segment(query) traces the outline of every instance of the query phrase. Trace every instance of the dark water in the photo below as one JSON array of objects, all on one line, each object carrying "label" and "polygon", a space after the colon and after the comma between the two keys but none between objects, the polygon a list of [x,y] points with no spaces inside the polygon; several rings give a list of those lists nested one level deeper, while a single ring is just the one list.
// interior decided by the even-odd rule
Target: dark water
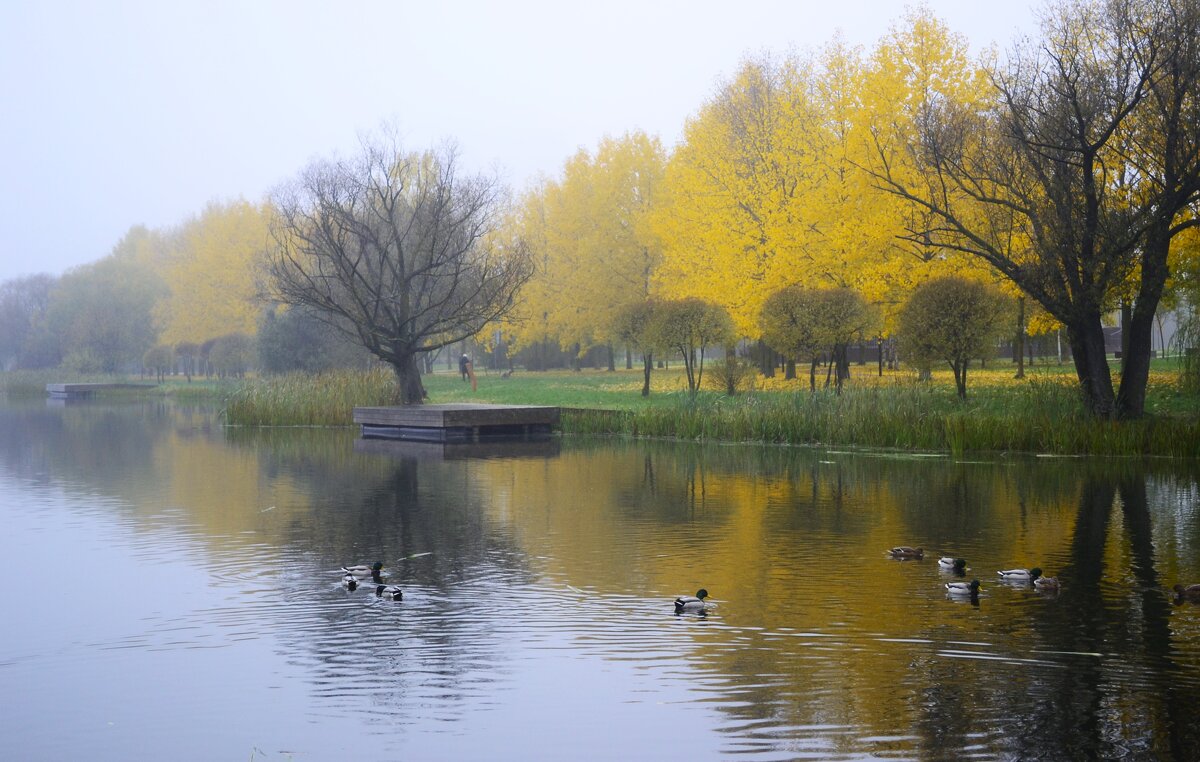
[{"label": "dark water", "polygon": [[[968,462],[859,453],[568,439],[497,454],[366,445],[345,431],[223,429],[209,411],[154,403],[88,403],[63,407],[41,402],[0,405],[0,552],[5,616],[0,635],[0,759],[504,759],[1200,759],[1200,605],[1172,605],[1171,584],[1200,581],[1200,492],[1196,463],[1004,458]],[[383,561],[406,598],[397,604],[339,586],[339,565]],[[947,599],[939,553],[965,556],[984,589],[977,603]],[[995,582],[997,568],[1037,565],[1064,583],[1057,597]],[[716,600],[706,616],[674,616],[670,600],[704,586]],[[881,551],[900,542],[930,549],[924,561],[893,561]]]}]

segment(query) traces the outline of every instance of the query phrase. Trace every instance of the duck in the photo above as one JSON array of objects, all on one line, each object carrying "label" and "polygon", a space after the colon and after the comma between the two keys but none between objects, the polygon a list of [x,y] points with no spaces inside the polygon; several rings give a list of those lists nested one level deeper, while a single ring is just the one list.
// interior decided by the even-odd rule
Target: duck
[{"label": "duck", "polygon": [[970,582],[951,582],[945,583],[945,587],[949,595],[954,596],[964,596],[977,597],[981,583],[978,579],[974,579]]},{"label": "duck", "polygon": [[397,586],[390,586],[378,585],[375,593],[377,597],[389,599],[395,601],[401,601],[403,597],[401,588]]},{"label": "duck", "polygon": [[704,611],[705,607],[704,599],[709,595],[706,589],[701,588],[697,592],[695,596],[681,596],[676,598],[674,602],[675,612],[678,613],[687,612]]},{"label": "duck", "polygon": [[949,557],[941,557],[938,562],[940,568],[956,572],[960,574],[966,570],[966,559]]},{"label": "duck", "polygon": [[1177,583],[1173,588],[1176,595],[1177,602],[1187,601],[1200,603],[1200,584],[1194,584],[1186,586]]},{"label": "duck", "polygon": [[1018,568],[1003,570],[997,572],[1003,581],[1010,582],[1023,582],[1036,583],[1036,580],[1042,575],[1042,571],[1038,566],[1031,569]]},{"label": "duck", "polygon": [[1060,583],[1057,578],[1053,577],[1039,576],[1032,581],[1037,590],[1048,592],[1057,592],[1061,587]]},{"label": "duck", "polygon": [[915,548],[907,546],[898,546],[890,549],[888,552],[893,558],[900,559],[923,559],[923,548]]},{"label": "duck", "polygon": [[358,565],[347,567],[341,567],[345,573],[356,577],[379,576],[383,566],[381,562],[377,562],[371,566]]},{"label": "duck", "polygon": [[351,591],[355,590],[358,585],[358,579],[352,574],[347,573],[342,580],[342,585]]}]

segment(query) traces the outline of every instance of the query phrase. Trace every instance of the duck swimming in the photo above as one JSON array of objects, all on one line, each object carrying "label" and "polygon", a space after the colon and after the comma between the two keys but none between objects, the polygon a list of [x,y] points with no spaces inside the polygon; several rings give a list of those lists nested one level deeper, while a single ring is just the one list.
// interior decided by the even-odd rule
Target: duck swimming
[{"label": "duck swimming", "polygon": [[888,552],[891,557],[898,559],[923,559],[923,548],[915,548],[907,546],[898,546],[890,549]]},{"label": "duck swimming", "polygon": [[377,597],[389,599],[395,601],[401,601],[403,596],[401,588],[397,586],[385,586],[381,585],[376,588],[376,595]]},{"label": "duck swimming", "polygon": [[1033,583],[1036,589],[1045,592],[1057,592],[1061,586],[1057,578],[1053,577],[1048,577],[1040,576],[1034,579]]},{"label": "duck swimming", "polygon": [[964,582],[951,582],[945,583],[945,587],[949,595],[958,597],[961,596],[977,597],[981,582],[977,579],[973,579],[970,583]]},{"label": "duck swimming", "polygon": [[674,600],[675,613],[705,611],[704,599],[708,596],[708,591],[702,588],[698,590],[695,596],[680,596]]},{"label": "duck swimming", "polygon": [[379,576],[383,566],[381,562],[377,562],[371,566],[359,565],[341,568],[346,573],[356,577]]},{"label": "duck swimming", "polygon": [[960,574],[966,570],[966,562],[963,558],[941,557],[938,563],[940,568],[947,570],[953,571]]},{"label": "duck swimming", "polygon": [[1039,566],[1032,569],[1015,568],[1007,570],[1002,570],[997,572],[1004,582],[1029,582],[1034,583],[1043,574]]},{"label": "duck swimming", "polygon": [[342,580],[342,585],[346,587],[347,589],[352,591],[356,589],[358,585],[358,579],[352,574],[347,573]]},{"label": "duck swimming", "polygon": [[1187,601],[1200,603],[1200,584],[1194,584],[1186,586],[1177,583],[1173,588],[1176,595],[1176,602],[1180,602]]}]

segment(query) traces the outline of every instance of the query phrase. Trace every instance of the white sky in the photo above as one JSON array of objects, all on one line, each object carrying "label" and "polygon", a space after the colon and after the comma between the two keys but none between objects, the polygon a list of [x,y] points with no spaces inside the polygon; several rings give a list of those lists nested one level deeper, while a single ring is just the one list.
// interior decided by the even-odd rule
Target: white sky
[{"label": "white sky", "polygon": [[[817,49],[839,31],[849,43],[871,47],[906,12],[904,0],[688,2],[502,2],[247,0],[96,0],[1,0],[0,22],[0,280],[37,272],[55,272],[105,256],[131,225],[172,226],[201,211],[208,200],[258,199],[313,158],[353,151],[360,133],[394,120],[411,150],[454,138],[471,168],[498,167],[518,190],[540,172],[554,176],[577,147],[593,147],[601,136],[640,128],[673,145],[684,124],[747,53]],[[978,49],[994,43],[1001,48],[1035,27],[1030,1],[930,0],[925,4]]]}]

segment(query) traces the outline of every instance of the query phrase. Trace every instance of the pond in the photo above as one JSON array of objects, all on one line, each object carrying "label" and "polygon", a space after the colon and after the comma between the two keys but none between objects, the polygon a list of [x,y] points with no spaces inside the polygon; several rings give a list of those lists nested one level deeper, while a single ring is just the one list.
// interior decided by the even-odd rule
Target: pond
[{"label": "pond", "polygon": [[[480,450],[362,441],[349,430],[225,428],[211,409],[153,401],[58,403],[40,401],[0,403],[0,551],[7,625],[0,632],[0,750],[7,759],[615,759],[1200,759],[1200,604],[1174,604],[1171,585],[1200,582],[1200,473],[1195,462],[998,457],[965,461],[884,453],[570,438]],[[963,556],[983,587],[977,600],[948,598],[938,555]],[[373,584],[343,588],[340,566],[379,561],[404,600],[378,599]],[[1057,595],[998,582],[997,569],[1040,566],[1062,582]],[[712,598],[704,614],[675,615],[672,600],[704,587]],[[926,548],[923,560],[894,561],[883,551],[899,543]]]}]

